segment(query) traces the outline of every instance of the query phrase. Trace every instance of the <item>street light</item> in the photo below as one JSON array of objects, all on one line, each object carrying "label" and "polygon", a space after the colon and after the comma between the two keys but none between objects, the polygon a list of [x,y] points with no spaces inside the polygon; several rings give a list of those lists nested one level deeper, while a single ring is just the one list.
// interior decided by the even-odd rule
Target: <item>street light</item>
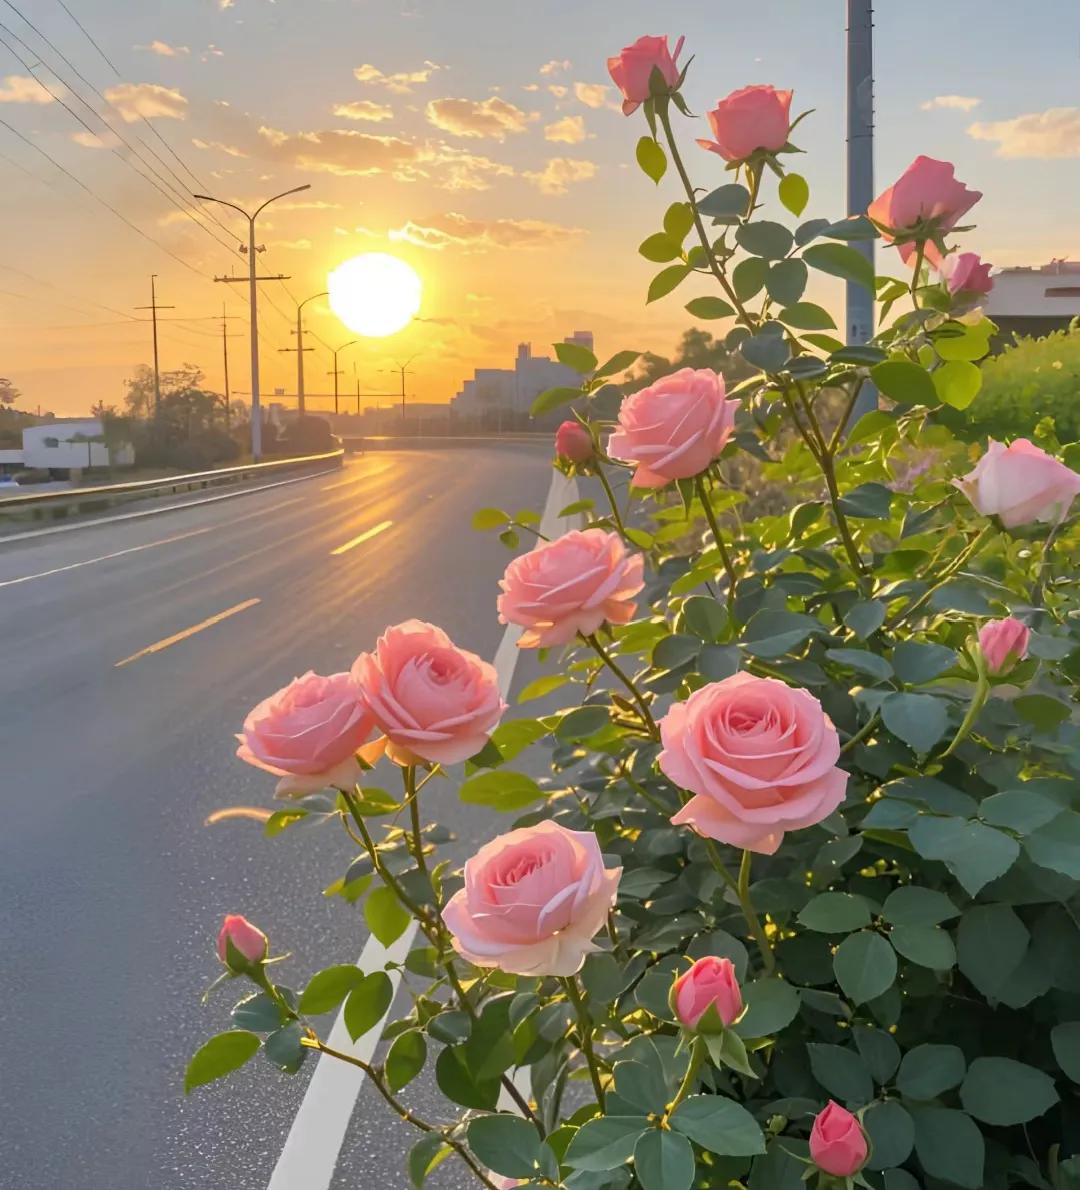
[{"label": "street light", "polygon": [[[257,280],[282,280],[287,279],[284,275],[263,277],[257,277],[256,260],[255,225],[257,217],[267,206],[281,198],[310,189],[310,184],[305,184],[280,193],[263,202],[252,214],[233,203],[207,195],[196,194],[192,196],[201,201],[215,202],[235,210],[248,220],[249,230],[247,250],[249,265],[250,344],[251,348],[251,446],[253,458],[257,461],[261,458],[262,449],[257,309]],[[230,282],[243,280],[235,277],[215,277],[215,281]],[[241,244],[241,252],[245,250]]]},{"label": "street light", "polygon": [[[340,352],[360,341],[355,339],[347,342],[332,351],[333,357],[334,399],[334,410],[335,414],[339,414],[339,380],[340,370],[338,367],[338,356]],[[359,403],[359,388],[358,390],[358,405]]]},{"label": "street light", "polygon": [[408,371],[408,365],[414,361],[419,353],[412,355],[404,364],[397,364],[393,369],[378,369],[382,373],[399,373],[401,384],[400,394],[401,398],[401,409],[402,421],[404,422],[406,414],[406,402],[405,379],[406,374],[413,374]]},{"label": "street light", "polygon": [[[301,418],[306,412],[305,399],[303,359],[303,351],[311,349],[303,347],[303,335],[302,312],[303,308],[307,303],[320,297],[327,296],[327,291],[322,291],[304,299],[297,304],[297,327],[295,332],[297,336],[297,345],[295,349],[298,355],[297,378],[298,414]],[[286,352],[293,350],[292,348],[280,348],[279,351]]]}]

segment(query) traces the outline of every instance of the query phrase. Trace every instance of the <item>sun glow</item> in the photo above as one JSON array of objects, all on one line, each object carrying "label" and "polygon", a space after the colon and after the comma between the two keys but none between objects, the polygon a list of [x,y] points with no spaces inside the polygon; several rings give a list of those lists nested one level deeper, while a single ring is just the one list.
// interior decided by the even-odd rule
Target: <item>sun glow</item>
[{"label": "sun glow", "polygon": [[367,253],[349,259],[328,275],[329,302],[335,314],[354,333],[368,337],[380,337],[392,334],[406,326],[418,312],[421,298],[421,280],[413,268],[401,259],[384,253]]}]

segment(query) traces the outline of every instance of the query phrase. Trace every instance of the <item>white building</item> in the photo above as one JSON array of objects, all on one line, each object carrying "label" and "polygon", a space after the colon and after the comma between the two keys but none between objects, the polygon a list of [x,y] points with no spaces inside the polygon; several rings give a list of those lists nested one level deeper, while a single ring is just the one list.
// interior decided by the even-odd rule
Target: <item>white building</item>
[{"label": "white building", "polygon": [[996,323],[1007,339],[1014,334],[1041,336],[1067,326],[1074,317],[1080,316],[1080,261],[1052,260],[1048,265],[1005,268],[993,274],[993,288],[984,306],[987,315]]},{"label": "white building", "polygon": [[[482,417],[506,412],[526,417],[536,396],[550,388],[561,386],[579,387],[581,374],[549,357],[532,355],[531,343],[519,343],[513,369],[484,368],[475,370],[472,378],[464,381],[461,391],[452,399],[453,414],[463,417]],[[576,331],[564,341],[593,350],[593,334],[587,331]]]},{"label": "white building", "polygon": [[70,470],[113,465],[126,466],[134,463],[134,449],[127,443],[111,448],[102,440],[103,428],[100,420],[91,418],[67,418],[55,420],[24,428],[22,434],[21,466],[25,468],[39,470]]}]

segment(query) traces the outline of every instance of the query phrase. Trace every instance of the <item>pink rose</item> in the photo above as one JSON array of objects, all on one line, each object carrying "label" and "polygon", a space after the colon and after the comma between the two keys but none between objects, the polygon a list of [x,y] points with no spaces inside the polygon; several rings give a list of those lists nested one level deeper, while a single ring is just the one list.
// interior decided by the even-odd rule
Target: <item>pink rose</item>
[{"label": "pink rose", "polygon": [[939,264],[939,272],[951,295],[962,294],[977,296],[989,294],[993,288],[994,283],[990,275],[991,265],[982,261],[978,254],[972,252],[951,253]]},{"label": "pink rose", "polygon": [[719,155],[728,161],[741,161],[759,150],[775,152],[787,143],[790,130],[790,108],[793,91],[777,91],[772,85],[752,85],[735,91],[720,101],[715,109],[706,114],[715,140],[698,139],[700,146]]},{"label": "pink rose", "polygon": [[889,242],[907,235],[909,240],[897,246],[905,263],[916,250],[910,239],[911,234],[919,225],[932,224],[932,230],[940,233],[951,230],[982,196],[980,192],[970,190],[955,178],[953,164],[919,155],[893,185],[888,188],[871,203],[867,212],[869,218],[882,230],[884,239]]},{"label": "pink rose", "polygon": [[594,443],[589,433],[578,421],[566,420],[558,428],[555,435],[555,452],[559,458],[571,463],[580,464],[590,460],[594,453]]},{"label": "pink rose", "polygon": [[[220,961],[235,972],[242,972],[248,965],[260,963],[267,957],[269,943],[266,935],[241,915],[226,915],[217,938],[216,949]],[[230,949],[235,952],[230,962]],[[236,955],[241,956],[237,962]]]},{"label": "pink rose", "polygon": [[608,58],[607,65],[612,80],[623,96],[622,111],[629,116],[644,102],[650,98],[650,80],[654,69],[659,70],[669,88],[674,88],[678,82],[680,70],[676,62],[685,38],[680,37],[673,53],[669,51],[667,35],[658,37],[648,36],[640,37],[630,46],[624,48],[618,56]]},{"label": "pink rose", "polygon": [[659,488],[674,480],[698,476],[721,454],[733,431],[735,414],[740,402],[725,400],[724,377],[710,369],[694,369],[686,367],[627,397],[622,403],[618,417],[618,428],[608,438],[608,452],[614,459],[635,465],[633,485],[640,488]]},{"label": "pink rose", "polygon": [[764,854],[775,853],[786,831],[818,824],[844,801],[848,775],[835,765],[841,751],[836,731],[817,699],[804,689],[791,688],[781,681],[739,673],[696,690],[685,702],[674,704],[660,723],[663,750],[658,757],[659,767],[675,784],[696,794],[671,820],[673,824],[688,824],[705,837]]},{"label": "pink rose", "polygon": [[643,557],[639,554],[628,554],[619,535],[597,528],[568,533],[512,560],[499,584],[502,590],[497,601],[500,622],[521,625],[525,630],[518,642],[519,647],[544,647],[569,643],[579,633],[590,635],[606,622],[622,624],[632,620],[637,605],[633,597],[643,588]]},{"label": "pink rose", "polygon": [[1034,522],[1058,523],[1067,515],[1073,499],[1080,491],[1080,475],[1026,439],[1017,439],[1007,446],[991,439],[987,450],[970,473],[954,483],[984,516],[997,516],[1007,529]]},{"label": "pink rose", "polygon": [[598,948],[590,941],[602,927],[608,912],[613,905],[622,868],[605,869],[597,838],[592,833],[571,831],[550,820],[534,826],[513,830],[484,845],[465,865],[465,885],[447,903],[442,915],[458,952],[473,964],[515,974],[535,976],[571,976],[579,970],[586,956]]},{"label": "pink rose", "polygon": [[374,733],[375,722],[356,681],[348,672],[322,676],[309,671],[256,706],[244,720],[237,756],[249,763],[281,777],[278,793],[309,793],[332,786],[351,788],[359,778],[360,769],[355,757],[358,751],[378,753],[379,747],[363,749]]},{"label": "pink rose", "polygon": [[716,1032],[716,1021],[701,1020],[710,1008],[715,1008],[715,1016],[721,1025],[728,1026],[735,1022],[743,1012],[743,1000],[731,959],[707,956],[695,961],[690,969],[677,978],[673,985],[671,1000],[679,1022],[688,1030],[695,1030]]},{"label": "pink rose", "polygon": [[978,644],[991,676],[1003,676],[1012,670],[1019,661],[1023,660],[1027,653],[1030,635],[1028,627],[1014,618],[1010,617],[1002,620],[986,622],[978,632]]},{"label": "pink rose", "polygon": [[353,664],[352,674],[362,688],[376,723],[390,741],[389,754],[400,763],[410,764],[420,760],[444,764],[460,763],[482,749],[506,709],[494,667],[479,657],[455,646],[441,629],[415,619],[387,629],[377,642],[374,653],[362,653]]},{"label": "pink rose", "polygon": [[849,1177],[863,1167],[868,1157],[868,1145],[865,1133],[855,1116],[831,1099],[824,1110],[816,1116],[809,1139],[810,1157],[820,1170],[835,1177]]}]

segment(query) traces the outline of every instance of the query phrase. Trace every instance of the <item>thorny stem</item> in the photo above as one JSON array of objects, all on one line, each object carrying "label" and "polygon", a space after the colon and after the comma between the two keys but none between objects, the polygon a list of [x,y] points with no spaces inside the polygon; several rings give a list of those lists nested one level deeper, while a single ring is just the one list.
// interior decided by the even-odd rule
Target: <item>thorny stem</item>
[{"label": "thorny stem", "polygon": [[595,469],[598,478],[607,496],[615,523],[621,536],[626,538],[626,529],[617,505],[616,498],[601,464],[597,461]]},{"label": "thorny stem", "polygon": [[907,608],[898,612],[885,623],[885,629],[891,630],[924,606],[938,589],[946,583],[970,558],[996,530],[994,523],[988,523],[941,573],[938,581],[933,584]]},{"label": "thorny stem", "polygon": [[581,634],[583,640],[591,646],[603,662],[615,675],[630,694],[638,709],[652,739],[659,741],[660,733],[649,706],[632,681],[614,660],[610,654],[600,643],[595,633],[591,634]]},{"label": "thorny stem", "polygon": [[860,728],[841,746],[840,751],[841,755],[845,754],[853,748],[870,734],[878,722],[879,714],[875,711],[867,722]]},{"label": "thorny stem", "polygon": [[738,880],[734,878],[728,870],[713,840],[707,837],[702,838],[714,869],[735,893],[745,920],[759,950],[766,971],[769,975],[775,970],[776,962],[767,936],[754,907],[749,892],[750,860],[751,854],[748,850],[744,851]]},{"label": "thorny stem", "polygon": [[862,387],[865,382],[864,378],[860,378],[852,384],[850,393],[837,425],[829,442],[827,452],[830,457],[834,457],[837,451]]},{"label": "thorny stem", "polygon": [[592,1026],[586,1008],[575,981],[575,977],[571,976],[561,980],[574,1007],[577,1017],[582,1052],[585,1056],[596,1098],[602,1112],[605,1108],[605,1095],[599,1068],[592,1041]]},{"label": "thorny stem", "polygon": [[976,667],[977,679],[970,704],[959,728],[949,745],[941,755],[940,760],[950,756],[970,733],[990,694],[990,686],[986,661],[980,649],[977,645],[969,651]]},{"label": "thorny stem", "polygon": [[724,541],[702,477],[698,476],[695,483],[698,494],[728,579],[728,586],[726,602],[729,618],[734,619],[735,586],[737,578],[733,563]]},{"label": "thorny stem", "polygon": [[917,295],[917,291],[925,255],[926,240],[920,239],[916,241],[916,249],[913,273],[910,288],[913,306],[916,310],[920,309]]},{"label": "thorny stem", "polygon": [[698,1035],[692,1043],[689,1063],[683,1079],[674,1098],[666,1108],[661,1121],[661,1126],[666,1127],[671,1116],[690,1093],[705,1056],[705,1041]]}]

